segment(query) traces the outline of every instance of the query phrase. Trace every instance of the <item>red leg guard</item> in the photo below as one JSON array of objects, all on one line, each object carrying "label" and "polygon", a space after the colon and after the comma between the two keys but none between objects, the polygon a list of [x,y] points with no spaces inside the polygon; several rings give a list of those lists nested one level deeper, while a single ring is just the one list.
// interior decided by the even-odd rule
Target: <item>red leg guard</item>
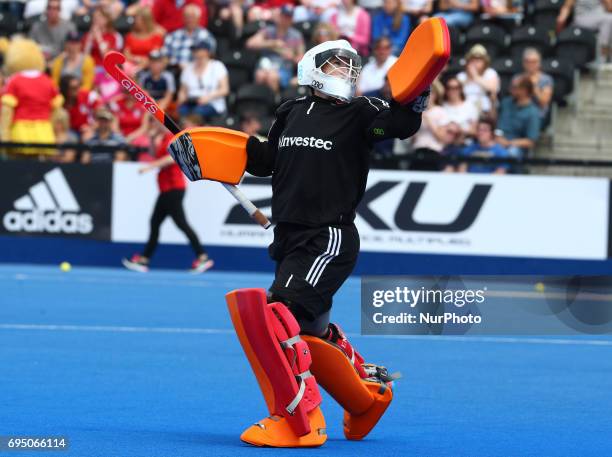
[{"label": "red leg guard", "polygon": [[[229,293],[226,297],[231,317],[242,346],[250,362],[266,401],[271,416],[279,416],[285,419],[296,437],[302,437],[313,432],[317,435],[324,435],[324,426],[319,430],[311,430],[311,412],[316,409],[321,402],[321,396],[315,378],[310,374],[311,357],[308,345],[299,336],[300,326],[288,309],[281,303],[268,304],[264,289],[241,289]],[[323,443],[297,445],[319,445]]]}]

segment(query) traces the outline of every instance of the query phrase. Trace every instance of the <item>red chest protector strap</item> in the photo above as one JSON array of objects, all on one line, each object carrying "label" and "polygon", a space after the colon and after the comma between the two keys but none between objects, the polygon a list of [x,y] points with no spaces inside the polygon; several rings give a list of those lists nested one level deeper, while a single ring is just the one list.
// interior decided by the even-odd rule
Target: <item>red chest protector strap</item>
[{"label": "red chest protector strap", "polygon": [[315,379],[310,372],[311,356],[307,343],[300,338],[300,326],[284,304],[280,303],[267,303],[265,289],[238,289],[227,294],[226,298],[232,321],[240,341],[258,381],[266,402],[270,414],[286,418],[293,431],[299,436],[310,433],[310,425],[307,414],[321,403],[321,396]]}]

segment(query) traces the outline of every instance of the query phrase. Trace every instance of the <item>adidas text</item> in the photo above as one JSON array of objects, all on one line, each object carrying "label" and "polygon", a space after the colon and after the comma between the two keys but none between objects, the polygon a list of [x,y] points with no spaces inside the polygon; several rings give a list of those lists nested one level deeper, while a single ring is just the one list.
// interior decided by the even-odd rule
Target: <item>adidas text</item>
[{"label": "adidas text", "polygon": [[15,232],[19,232],[23,231],[32,233],[37,232],[60,233],[75,234],[73,233],[86,234],[91,233],[93,229],[93,223],[92,216],[88,214],[63,213],[59,211],[49,211],[45,212],[38,210],[25,212],[17,211],[9,211],[4,215],[3,222],[4,226],[8,231]]}]

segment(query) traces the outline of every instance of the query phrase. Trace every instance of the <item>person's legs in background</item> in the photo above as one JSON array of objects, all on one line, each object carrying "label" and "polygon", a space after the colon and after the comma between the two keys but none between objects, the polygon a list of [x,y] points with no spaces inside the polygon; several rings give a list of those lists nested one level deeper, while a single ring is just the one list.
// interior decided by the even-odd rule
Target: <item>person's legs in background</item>
[{"label": "person's legs in background", "polygon": [[182,202],[186,191],[178,190],[167,191],[168,197],[168,213],[178,228],[185,234],[188,239],[196,257],[192,265],[191,271],[195,273],[201,273],[211,268],[215,264],[208,256],[197,235],[188,222],[186,218]]},{"label": "person's legs in background", "polygon": [[443,12],[438,13],[434,16],[443,18],[447,23],[449,27],[467,28],[471,25],[474,19],[473,14],[469,12],[465,11],[457,10],[450,10]]}]

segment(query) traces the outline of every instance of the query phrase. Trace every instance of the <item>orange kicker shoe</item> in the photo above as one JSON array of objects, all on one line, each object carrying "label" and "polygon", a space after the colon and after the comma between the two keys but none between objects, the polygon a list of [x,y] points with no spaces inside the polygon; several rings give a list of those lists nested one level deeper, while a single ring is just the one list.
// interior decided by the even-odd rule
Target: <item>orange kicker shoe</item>
[{"label": "orange kicker shoe", "polygon": [[372,394],[374,401],[367,411],[359,415],[352,415],[345,410],[343,423],[344,427],[344,434],[347,440],[362,440],[372,430],[384,413],[391,402],[393,397],[392,388],[385,383],[363,381],[364,384]]},{"label": "orange kicker shoe", "polygon": [[284,447],[317,447],[323,445],[327,439],[325,420],[320,407],[317,407],[308,413],[311,427],[311,432],[302,436],[296,436],[285,419],[279,416],[271,416],[260,421],[245,430],[240,437],[241,440],[255,446]]}]

